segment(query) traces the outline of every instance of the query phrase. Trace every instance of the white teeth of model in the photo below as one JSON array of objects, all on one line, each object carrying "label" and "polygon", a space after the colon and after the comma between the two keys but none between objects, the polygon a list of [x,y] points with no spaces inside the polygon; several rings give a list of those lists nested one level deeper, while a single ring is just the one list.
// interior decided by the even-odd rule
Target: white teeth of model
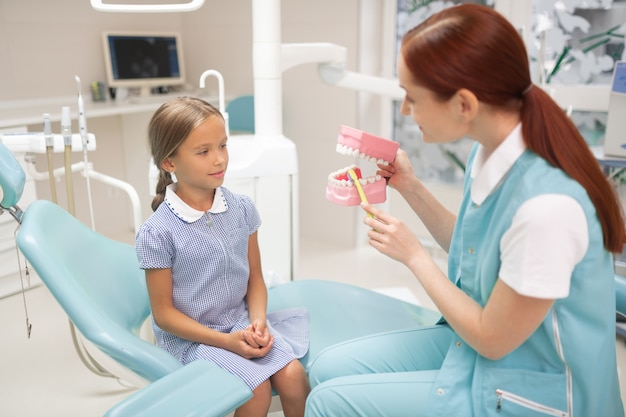
[{"label": "white teeth of model", "polygon": [[349,155],[353,153],[353,149],[346,146],[345,145],[337,144],[337,148],[336,149],[337,153],[339,153],[345,155]]},{"label": "white teeth of model", "polygon": [[367,180],[367,183],[368,181],[371,185],[372,184],[376,181],[376,177],[372,176],[373,177],[369,177]]}]

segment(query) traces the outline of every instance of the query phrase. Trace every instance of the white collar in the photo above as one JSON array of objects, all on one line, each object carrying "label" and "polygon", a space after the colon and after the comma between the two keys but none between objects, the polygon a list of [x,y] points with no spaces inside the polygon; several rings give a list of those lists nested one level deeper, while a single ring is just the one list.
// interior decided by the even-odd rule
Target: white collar
[{"label": "white collar", "polygon": [[[205,214],[205,212],[192,208],[179,197],[176,193],[177,183],[173,183],[167,186],[164,201],[175,215],[185,222],[190,223],[197,221]],[[207,212],[215,214],[225,212],[228,208],[221,187],[216,188],[212,206]]]},{"label": "white collar", "polygon": [[471,170],[471,178],[473,179],[471,187],[471,198],[474,203],[480,205],[498,185],[513,165],[526,150],[526,145],[522,136],[521,123],[519,123],[509,134],[504,140],[490,155],[486,156],[484,147],[480,145],[477,151]]}]

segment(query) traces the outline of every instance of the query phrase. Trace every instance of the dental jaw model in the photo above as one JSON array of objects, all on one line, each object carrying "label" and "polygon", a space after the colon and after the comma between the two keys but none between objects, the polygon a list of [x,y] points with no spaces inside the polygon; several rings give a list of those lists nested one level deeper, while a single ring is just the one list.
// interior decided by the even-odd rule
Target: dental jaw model
[{"label": "dental jaw model", "polygon": [[[374,204],[386,202],[386,180],[379,175],[362,178],[360,169],[352,165],[329,174],[326,192],[326,198],[333,203],[349,206],[359,205],[362,201]],[[345,126],[340,126],[337,144],[337,152],[344,155],[357,156],[374,164],[389,164],[395,157],[400,144],[387,139],[369,134],[360,130]],[[362,191],[366,198],[362,198],[349,173],[351,169],[359,180]]]}]

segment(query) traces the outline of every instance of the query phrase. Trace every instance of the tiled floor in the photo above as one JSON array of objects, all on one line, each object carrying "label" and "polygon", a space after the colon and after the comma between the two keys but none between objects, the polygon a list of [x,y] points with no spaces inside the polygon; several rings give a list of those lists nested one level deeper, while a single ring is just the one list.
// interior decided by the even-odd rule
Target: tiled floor
[{"label": "tiled floor", "polygon": [[[2,331],[2,343],[0,347],[0,417],[91,417],[102,416],[110,407],[132,393],[136,389],[122,386],[114,380],[97,376],[85,368],[76,355],[71,339],[67,318],[44,287],[40,286],[26,293],[26,297],[30,320],[33,325],[31,339],[26,338],[24,307],[21,295],[0,299],[0,327]],[[417,282],[405,267],[384,257],[368,247],[357,249],[339,248],[316,242],[303,242],[300,248],[299,279],[330,279],[376,289],[418,301],[422,305],[432,307],[432,304]],[[619,367],[623,380],[626,373],[626,346],[623,339],[617,341]],[[626,378],[622,388],[622,397],[626,398]],[[283,414],[279,412],[271,415],[277,417]]]}]

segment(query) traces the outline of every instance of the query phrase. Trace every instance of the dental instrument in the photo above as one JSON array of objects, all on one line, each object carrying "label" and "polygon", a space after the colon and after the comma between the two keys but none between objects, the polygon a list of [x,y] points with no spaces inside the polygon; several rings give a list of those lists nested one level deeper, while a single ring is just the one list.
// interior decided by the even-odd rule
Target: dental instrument
[{"label": "dental instrument", "polygon": [[[370,204],[369,203],[361,185],[360,180],[360,179],[357,175],[354,169],[348,169],[348,174],[355,186],[357,190],[360,197],[362,203],[366,204]],[[375,217],[370,213],[368,211],[367,215],[372,218]]]},{"label": "dental instrument", "polygon": [[84,102],[81,91],[81,81],[79,76],[75,74],[75,80],[77,84],[78,94],[78,114],[79,132],[83,141],[83,146],[84,148],[88,141],[87,132],[87,125],[85,112],[84,107]]},{"label": "dental instrument", "polygon": [[[81,81],[79,76],[75,75],[78,91],[78,115],[79,131],[82,139],[83,151],[83,156],[85,167],[89,166],[87,153],[88,145],[88,137],[86,116],[84,106],[84,102],[81,91]],[[90,181],[89,170],[85,168],[84,174],[86,181],[90,215],[92,229],[95,230],[95,222],[93,206],[93,202]]]},{"label": "dental instrument", "polygon": [[68,210],[70,214],[75,215],[75,205],[73,189],[73,181],[71,165],[72,138],[70,108],[66,106],[62,107],[61,126],[61,132],[64,142],[64,159],[65,173],[66,187]]},{"label": "dental instrument", "polygon": [[51,200],[55,203],[57,203],[57,199],[56,186],[55,179],[53,173],[53,159],[52,159],[54,144],[49,113],[44,113],[43,118],[43,128],[46,145],[47,165],[48,163],[49,178],[51,194]]}]

